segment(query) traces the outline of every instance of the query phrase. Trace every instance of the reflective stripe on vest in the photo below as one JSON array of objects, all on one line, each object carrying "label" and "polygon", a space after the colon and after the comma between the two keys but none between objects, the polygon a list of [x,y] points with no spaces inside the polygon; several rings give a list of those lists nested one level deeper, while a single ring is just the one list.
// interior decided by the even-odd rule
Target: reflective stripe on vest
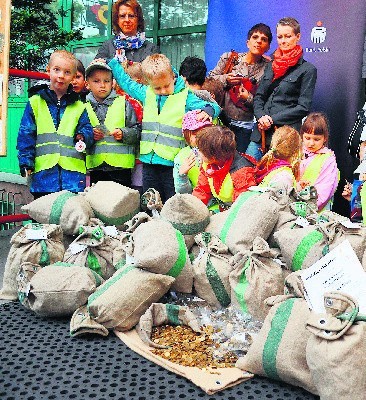
[{"label": "reflective stripe on vest", "polygon": [[327,152],[329,153],[324,153],[318,154],[312,158],[312,159],[305,169],[301,177],[301,180],[308,181],[310,182],[310,185],[314,185],[316,181],[320,174],[322,168],[327,159],[332,156],[332,152]]},{"label": "reflective stripe on vest", "polygon": [[[220,189],[219,193],[216,193],[213,182],[213,178],[208,177],[208,182],[212,193],[215,198],[224,203],[228,205],[232,203],[233,201],[233,196],[234,188],[230,172],[225,176],[225,177],[220,188]],[[207,168],[207,163],[203,163],[202,167],[206,172]]]},{"label": "reflective stripe on vest", "polygon": [[142,130],[140,146],[140,154],[148,154],[153,151],[159,156],[167,160],[173,161],[175,157],[181,149],[185,147],[186,143],[182,134],[182,119],[185,112],[185,108],[188,92],[188,88],[182,91],[168,96],[159,114],[157,104],[156,96],[151,87],[147,87],[146,96],[144,107],[144,114],[142,124]]},{"label": "reflective stripe on vest", "polygon": [[[312,159],[305,169],[301,177],[301,180],[308,181],[310,182],[310,185],[314,185],[316,181],[320,174],[322,168],[327,159],[329,159],[333,155],[334,154],[331,152],[318,154]],[[323,207],[323,208],[318,210],[319,213],[325,210],[331,210],[333,202],[333,196]],[[338,182],[340,178],[340,172],[338,169]]]},{"label": "reflective stripe on vest", "polygon": [[[104,162],[110,166],[124,168],[133,168],[135,164],[135,147],[116,140],[110,135],[106,135],[103,139],[97,141],[87,154],[86,163],[88,169],[98,167]],[[117,128],[125,128],[125,96],[118,96],[108,108],[104,123],[110,132]],[[93,127],[100,124],[100,122],[90,103],[86,103],[86,107],[91,123]]]},{"label": "reflective stripe on vest", "polygon": [[46,101],[37,94],[29,99],[35,118],[37,133],[36,143],[35,166],[34,173],[51,168],[58,164],[65,170],[74,171],[86,174],[85,155],[76,151],[74,141],[74,137],[79,119],[86,106],[80,100],[67,106],[57,129],[54,123]]},{"label": "reflective stripe on vest", "polygon": [[[187,175],[192,185],[192,189],[196,187],[198,182],[199,171],[199,166],[195,165],[188,171]],[[180,151],[177,156],[180,163],[180,165],[192,154],[192,150],[190,146],[187,146],[181,150]]]},{"label": "reflective stripe on vest", "polygon": [[291,167],[285,166],[283,166],[275,169],[268,173],[263,179],[258,186],[265,187],[271,186],[271,182],[275,177],[278,174],[282,172],[287,171],[292,175],[293,179],[292,178],[293,184],[294,187],[296,184],[296,180],[293,174]]}]

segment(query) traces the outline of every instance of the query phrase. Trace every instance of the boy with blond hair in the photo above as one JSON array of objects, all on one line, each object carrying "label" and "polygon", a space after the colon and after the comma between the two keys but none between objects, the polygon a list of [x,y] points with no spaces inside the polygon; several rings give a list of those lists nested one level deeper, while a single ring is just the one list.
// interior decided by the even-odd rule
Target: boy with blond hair
[{"label": "boy with blond hair", "polygon": [[124,70],[116,59],[110,60],[108,64],[112,69],[115,78],[121,88],[133,97],[142,102],[144,109],[140,147],[140,160],[143,164],[143,191],[152,188],[158,190],[164,202],[175,194],[173,175],[174,156],[186,145],[182,132],[182,120],[185,113],[197,109],[197,118],[201,120],[210,120],[217,117],[221,108],[215,103],[202,100],[186,87],[184,81],[172,67],[170,61],[164,54],[153,54],[144,59],[141,65],[143,74],[148,84],[142,85],[132,80]]},{"label": "boy with blond hair", "polygon": [[30,98],[26,106],[21,122],[18,134],[17,145],[19,165],[22,176],[30,175],[31,179],[30,191],[35,198],[54,192],[65,190],[77,193],[83,191],[86,185],[86,174],[85,155],[82,147],[90,148],[93,143],[93,131],[84,104],[78,99],[78,95],[74,92],[71,84],[76,74],[77,66],[77,61],[73,54],[65,50],[57,50],[51,54],[46,70],[50,77],[50,83],[38,85],[30,89]]}]

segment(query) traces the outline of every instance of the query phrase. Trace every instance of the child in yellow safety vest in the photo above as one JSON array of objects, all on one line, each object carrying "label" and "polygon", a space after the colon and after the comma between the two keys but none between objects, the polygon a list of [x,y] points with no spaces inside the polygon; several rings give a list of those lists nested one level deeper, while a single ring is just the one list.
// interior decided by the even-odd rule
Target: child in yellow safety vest
[{"label": "child in yellow safety vest", "polygon": [[90,174],[90,179],[91,183],[95,183],[99,181],[114,181],[128,187],[131,187],[131,172],[135,165],[136,148],[140,140],[141,126],[138,120],[134,109],[126,98],[117,94],[113,88],[113,77],[111,69],[105,62],[92,62],[86,69],[86,87],[91,91],[86,97],[86,107],[93,128],[95,144],[90,150],[87,155],[86,161]]},{"label": "child in yellow safety vest", "polygon": [[199,110],[198,119],[203,120],[211,120],[219,115],[220,108],[216,103],[202,100],[186,87],[183,79],[172,67],[169,59],[162,54],[152,54],[144,59],[141,64],[143,74],[148,84],[144,85],[133,81],[116,59],[109,60],[108,64],[112,69],[115,78],[120,87],[133,97],[142,102],[144,108],[140,146],[140,160],[143,164],[143,191],[153,188],[159,191],[163,203],[175,194],[173,172],[174,158],[185,145],[184,138],[182,134],[182,120],[185,113],[194,110]]},{"label": "child in yellow safety vest", "polygon": [[86,185],[85,147],[90,148],[93,143],[93,131],[84,105],[72,88],[72,82],[77,72],[77,60],[73,54],[65,50],[56,50],[51,54],[47,68],[50,78],[50,83],[37,85],[30,89],[30,97],[23,114],[18,133],[17,148],[20,171],[23,176],[30,176],[30,191],[35,198],[51,193],[66,190],[76,193],[83,191]]},{"label": "child in yellow safety vest", "polygon": [[236,149],[235,135],[230,129],[222,126],[214,125],[209,127],[205,127],[201,129],[197,136],[197,146],[199,150],[199,155],[202,161],[197,184],[192,193],[206,205],[212,204],[213,199],[219,204],[220,211],[228,209],[241,193],[247,191],[250,186],[255,186],[255,161],[252,157],[245,155],[241,155]]},{"label": "child in yellow safety vest", "polygon": [[193,189],[197,184],[199,174],[200,160],[198,154],[198,149],[196,146],[196,135],[203,127],[212,125],[211,121],[201,121],[197,120],[197,111],[190,111],[183,116],[182,129],[184,137],[188,145],[179,151],[179,152],[174,159],[174,166],[173,170],[174,184],[176,193],[192,193]]},{"label": "child in yellow safety vest", "polygon": [[313,112],[308,115],[302,125],[300,132],[303,142],[303,156],[300,165],[300,178],[298,184],[298,190],[312,185],[316,188],[318,197],[317,201],[318,211],[331,208],[333,196],[337,188],[339,179],[339,172],[334,152],[326,146],[328,142],[329,134],[329,125],[327,117],[324,113],[318,112]]},{"label": "child in yellow safety vest", "polygon": [[258,185],[266,187],[279,185],[291,188],[296,186],[296,181],[299,171],[299,165],[301,157],[301,152],[302,144],[300,135],[294,128],[285,125],[275,130],[271,142],[271,146],[269,150],[258,163],[256,171],[256,181]]}]

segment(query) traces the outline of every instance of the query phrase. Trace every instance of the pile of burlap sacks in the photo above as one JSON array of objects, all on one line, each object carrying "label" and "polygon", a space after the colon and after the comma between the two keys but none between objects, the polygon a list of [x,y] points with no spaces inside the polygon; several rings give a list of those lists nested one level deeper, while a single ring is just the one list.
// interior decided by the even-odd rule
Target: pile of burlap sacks
[{"label": "pile of burlap sacks", "polygon": [[[298,271],[307,268],[347,238],[362,264],[366,268],[366,228],[347,225],[348,219],[331,212],[316,213],[316,192],[311,188],[299,193],[292,189],[277,187],[263,192],[249,191],[241,194],[229,210],[212,215],[200,200],[189,194],[177,194],[162,205],[158,193],[151,189],[141,197],[137,191],[112,182],[100,182],[78,195],[65,191],[42,197],[25,206],[24,210],[37,222],[22,227],[12,238],[0,298],[17,299],[27,308],[42,316],[71,316],[70,331],[72,336],[90,333],[107,335],[110,329],[125,331],[137,326],[143,341],[150,343],[146,328],[167,321],[177,324],[184,323],[192,317],[178,318],[179,308],[174,307],[176,318],[159,317],[150,311],[167,292],[194,293],[214,307],[234,306],[265,323],[246,355],[238,360],[237,367],[247,371],[300,386],[324,399],[343,398],[361,399],[365,397],[366,373],[363,360],[366,350],[366,327],[355,300],[341,292],[329,293],[325,296],[326,315],[318,315],[310,311],[304,296],[304,290]],[[42,230],[43,239],[32,239],[36,230]]]}]

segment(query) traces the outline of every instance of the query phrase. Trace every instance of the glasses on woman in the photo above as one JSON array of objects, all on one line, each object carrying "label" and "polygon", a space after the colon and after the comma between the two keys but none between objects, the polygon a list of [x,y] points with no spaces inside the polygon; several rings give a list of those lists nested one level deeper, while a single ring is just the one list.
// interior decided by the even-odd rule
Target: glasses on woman
[{"label": "glasses on woman", "polygon": [[120,14],[119,17],[119,19],[124,19],[128,18],[129,19],[133,19],[137,17],[135,14]]}]

